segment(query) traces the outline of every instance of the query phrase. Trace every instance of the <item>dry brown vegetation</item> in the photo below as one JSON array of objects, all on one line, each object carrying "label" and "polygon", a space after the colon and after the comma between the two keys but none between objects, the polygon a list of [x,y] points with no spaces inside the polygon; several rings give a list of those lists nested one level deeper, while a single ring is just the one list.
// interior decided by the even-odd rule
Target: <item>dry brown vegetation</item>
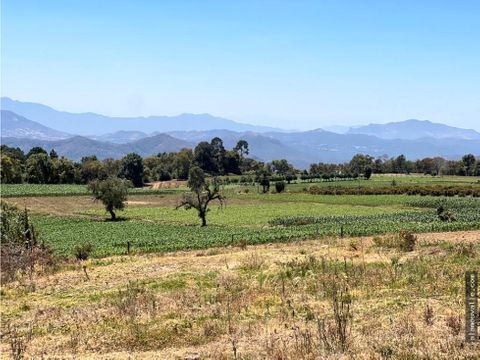
[{"label": "dry brown vegetation", "polygon": [[[46,197],[16,197],[4,198],[3,201],[21,208],[27,207],[34,215],[35,213],[63,216],[70,215],[77,215],[87,210],[98,209],[103,209],[102,203],[95,202],[91,196],[76,196]],[[182,194],[177,194],[134,195],[130,195],[126,204],[128,208],[157,207],[161,206],[174,207],[178,204]],[[262,202],[258,200],[232,198],[228,200],[228,204],[261,204]]]},{"label": "dry brown vegetation", "polygon": [[343,239],[331,238],[315,241],[228,248],[157,255],[137,255],[86,260],[81,263],[65,264],[54,273],[40,274],[34,278],[35,287],[23,278],[2,287],[2,332],[1,349],[4,356],[42,358],[60,357],[120,359],[124,358],[197,359],[309,359],[330,358],[335,359],[476,358],[480,351],[480,344],[466,344],[463,339],[463,275],[465,270],[479,266],[479,231],[418,235],[412,252],[399,247],[385,246],[393,241],[391,237]]}]

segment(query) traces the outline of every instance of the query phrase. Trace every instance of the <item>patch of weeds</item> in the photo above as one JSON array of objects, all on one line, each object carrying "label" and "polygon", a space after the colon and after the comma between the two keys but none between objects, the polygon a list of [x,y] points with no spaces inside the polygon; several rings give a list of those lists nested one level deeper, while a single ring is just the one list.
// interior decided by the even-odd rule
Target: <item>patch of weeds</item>
[{"label": "patch of weeds", "polygon": [[351,241],[350,239],[349,246],[350,250],[355,251],[357,251],[359,249],[359,245],[358,240],[354,239],[352,239]]},{"label": "patch of weeds", "polygon": [[8,339],[10,350],[11,358],[15,360],[21,360],[25,358],[25,353],[29,344],[32,339],[32,325],[31,323],[27,329],[22,329],[15,325],[12,326],[8,324],[6,333],[1,335],[4,336]]},{"label": "patch of weeds", "polygon": [[446,318],[445,323],[450,332],[452,336],[457,336],[459,335],[463,325],[462,324],[462,316],[460,315],[452,315],[454,314],[450,315]]},{"label": "patch of weeds", "polygon": [[156,300],[154,295],[146,288],[144,284],[130,281],[125,290],[119,290],[116,297],[112,299],[113,306],[121,317],[125,316],[133,320],[142,312],[146,312],[152,315],[156,313]]},{"label": "patch of weeds", "polygon": [[424,312],[423,316],[425,324],[429,326],[432,326],[434,322],[434,312],[432,307],[427,304],[424,310]]},{"label": "patch of weeds", "polygon": [[256,252],[254,252],[244,257],[241,262],[240,269],[244,270],[245,271],[258,271],[265,267],[265,263],[266,261],[265,257],[260,255]]},{"label": "patch of weeds", "polygon": [[204,251],[202,251],[196,254],[197,257],[206,256],[213,256],[221,254],[221,253],[220,249],[216,248],[211,248]]},{"label": "patch of weeds", "polygon": [[180,274],[161,280],[152,283],[148,285],[152,289],[158,289],[164,291],[171,291],[178,290],[186,288],[187,284],[186,280],[184,275]]},{"label": "patch of weeds", "polygon": [[116,262],[112,259],[105,260],[101,259],[94,259],[91,264],[94,266],[102,267],[103,266],[108,266],[113,264]]},{"label": "patch of weeds", "polygon": [[353,320],[352,303],[352,297],[347,282],[341,276],[333,276],[323,282],[323,287],[331,303],[333,312],[333,319],[317,319],[318,332],[322,346],[328,352],[345,352],[350,344],[350,333]]},{"label": "patch of weeds", "polygon": [[477,250],[474,243],[465,243],[461,242],[463,243],[456,244],[454,248],[454,252],[459,256],[462,257],[471,258],[475,258],[477,255]]},{"label": "patch of weeds", "polygon": [[288,278],[293,278],[299,276],[304,278],[307,274],[316,272],[321,266],[321,264],[315,256],[311,255],[301,259],[295,258],[283,264],[285,268],[285,273]]},{"label": "patch of weeds", "polygon": [[410,252],[414,250],[417,243],[417,236],[410,232],[411,231],[401,230],[398,234],[382,236],[382,237],[377,236],[373,238],[374,245],[378,247],[398,249],[403,251]]},{"label": "patch of weeds", "polygon": [[29,311],[31,308],[28,304],[24,303],[19,307],[19,311],[24,312]]}]

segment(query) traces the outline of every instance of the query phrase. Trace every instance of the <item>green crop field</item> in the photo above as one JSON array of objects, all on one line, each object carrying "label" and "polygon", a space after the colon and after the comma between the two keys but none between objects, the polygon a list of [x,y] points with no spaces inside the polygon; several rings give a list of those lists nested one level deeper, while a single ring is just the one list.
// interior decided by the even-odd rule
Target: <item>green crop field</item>
[{"label": "green crop field", "polygon": [[[417,232],[438,231],[448,231],[480,228],[480,198],[441,197],[398,195],[312,195],[304,191],[309,183],[287,184],[287,191],[279,194],[272,192],[263,194],[258,186],[226,185],[222,189],[227,198],[226,205],[221,208],[213,202],[207,217],[208,225],[205,229],[201,227],[195,210],[174,209],[186,187],[170,189],[130,189],[130,194],[134,199],[119,216],[122,221],[108,222],[106,212],[86,197],[89,193],[85,185],[38,185],[28,184],[2,185],[1,192],[3,198],[32,198],[33,212],[33,218],[43,240],[51,246],[57,254],[71,257],[76,245],[90,242],[95,248],[93,256],[99,257],[125,253],[128,241],[136,252],[156,252],[213,247],[241,243],[252,244],[296,240],[334,235],[355,236],[371,235],[394,232],[404,229]],[[359,186],[365,184],[369,186],[388,186],[394,178],[398,184],[447,184],[451,185],[476,184],[479,178],[467,177],[438,177],[414,175],[404,176],[377,175],[370,180],[360,180],[314,183],[321,186]],[[442,222],[435,211],[441,204],[455,215],[455,221]],[[59,207],[62,200],[62,211],[50,211]],[[48,202],[42,205],[40,199]],[[58,196],[64,197],[61,201]]]},{"label": "green crop field", "polygon": [[[410,175],[397,176],[387,175],[375,175],[369,180],[348,180],[326,181],[298,181],[288,185],[287,189],[289,193],[302,192],[311,185],[322,186],[356,187],[365,186],[381,187],[391,185],[393,180],[399,185],[456,185],[480,184],[478,177],[442,176]],[[63,184],[2,184],[0,188],[1,197],[26,197],[49,196],[62,196],[85,195],[89,193],[86,185]],[[154,194],[174,192],[180,192],[188,190],[184,187],[168,189],[155,189],[147,188],[131,189],[129,193],[136,194]],[[232,184],[223,186],[226,191],[242,189],[244,190],[248,188],[250,192],[260,192],[260,187],[251,185],[241,186]],[[233,176],[229,178],[239,178]]]},{"label": "green crop field", "polygon": [[[52,196],[66,196],[87,195],[89,192],[86,185],[64,184],[2,184],[0,188],[1,197],[29,197]],[[130,193],[139,195],[146,194],[157,194],[173,192],[185,191],[185,188],[169,189],[133,188],[135,189],[130,189]]]},{"label": "green crop field", "polygon": [[[125,253],[129,241],[133,252],[159,252],[224,246],[241,243],[254,244],[297,240],[327,236],[362,236],[409,230],[416,232],[480,229],[480,198],[449,198],[406,196],[320,196],[305,194],[238,194],[231,198],[231,203],[222,208],[212,204],[208,217],[208,226],[201,228],[195,210],[175,210],[174,206],[130,207],[119,213],[121,221],[114,222],[106,221],[105,211],[97,209],[85,209],[64,217],[36,214],[33,219],[42,237],[59,255],[71,256],[76,245],[90,242],[95,248],[93,256],[98,257]],[[440,222],[435,210],[441,204],[452,211],[456,219],[452,222]]]}]

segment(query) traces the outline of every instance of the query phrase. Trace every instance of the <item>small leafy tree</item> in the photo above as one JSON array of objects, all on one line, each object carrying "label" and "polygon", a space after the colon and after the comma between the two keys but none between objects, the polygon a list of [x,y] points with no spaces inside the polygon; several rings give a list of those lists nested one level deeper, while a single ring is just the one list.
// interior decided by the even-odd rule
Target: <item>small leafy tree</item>
[{"label": "small leafy tree", "polygon": [[364,178],[367,180],[369,180],[371,178],[372,172],[372,168],[368,166],[368,167],[365,168],[364,174]]},{"label": "small leafy tree", "polygon": [[185,194],[180,204],[176,207],[177,209],[182,207],[188,210],[192,208],[196,209],[198,213],[198,217],[200,218],[202,223],[201,226],[206,226],[206,215],[209,209],[208,208],[209,203],[213,200],[218,200],[221,206],[224,204],[225,198],[220,192],[220,183],[215,177],[210,183],[205,179],[205,175],[202,169],[197,166],[195,166],[190,169],[189,174],[188,185],[191,190],[191,193]]},{"label": "small leafy tree", "polygon": [[106,211],[110,213],[112,222],[116,220],[115,210],[123,210],[125,206],[125,201],[127,200],[128,190],[130,186],[130,182],[117,178],[109,178],[105,180],[96,180],[89,183],[88,187],[96,200],[100,200],[104,204]]},{"label": "small leafy tree", "polygon": [[270,181],[266,174],[264,174],[260,181],[260,186],[261,184],[263,193],[267,193],[269,191],[270,187]]},{"label": "small leafy tree", "polygon": [[288,173],[285,178],[285,180],[286,180],[289,185],[292,181],[296,180],[296,175],[292,173]]},{"label": "small leafy tree", "polygon": [[280,193],[284,191],[286,186],[284,181],[277,181],[275,184],[275,188],[277,193]]}]

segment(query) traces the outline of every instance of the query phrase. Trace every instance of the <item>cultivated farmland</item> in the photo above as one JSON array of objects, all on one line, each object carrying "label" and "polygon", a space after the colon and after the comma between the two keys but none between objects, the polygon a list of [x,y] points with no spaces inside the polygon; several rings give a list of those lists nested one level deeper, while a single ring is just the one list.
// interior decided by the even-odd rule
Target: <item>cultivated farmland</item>
[{"label": "cultivated farmland", "polygon": [[[222,188],[227,200],[225,207],[210,206],[207,227],[200,227],[196,211],[175,208],[187,188],[165,189],[140,189],[131,192],[125,211],[118,212],[119,221],[110,222],[102,205],[93,201],[85,187],[77,185],[11,185],[1,188],[7,202],[29,210],[32,224],[60,262],[56,269],[44,269],[2,286],[2,318],[6,327],[1,330],[7,335],[1,349],[8,352],[14,338],[25,343],[26,353],[35,358],[43,354],[90,358],[129,358],[132,350],[140,358],[259,358],[282,359],[299,358],[377,358],[462,357],[473,358],[480,349],[475,345],[465,347],[462,338],[462,282],[464,270],[480,267],[480,198],[469,196],[368,195],[317,195],[309,192],[309,186],[327,186],[322,183],[288,184],[285,193],[261,193],[259,186],[231,184]],[[442,185],[479,186],[471,179],[466,182],[447,177],[441,180]],[[431,178],[403,176],[399,182],[427,185]],[[92,247],[87,260],[75,260],[81,245]],[[392,178],[379,177],[370,181],[371,187],[385,186]],[[343,181],[341,187],[358,187],[360,183]],[[338,315],[344,320],[345,333],[339,332]],[[335,306],[348,306],[347,313],[338,313]]]}]

